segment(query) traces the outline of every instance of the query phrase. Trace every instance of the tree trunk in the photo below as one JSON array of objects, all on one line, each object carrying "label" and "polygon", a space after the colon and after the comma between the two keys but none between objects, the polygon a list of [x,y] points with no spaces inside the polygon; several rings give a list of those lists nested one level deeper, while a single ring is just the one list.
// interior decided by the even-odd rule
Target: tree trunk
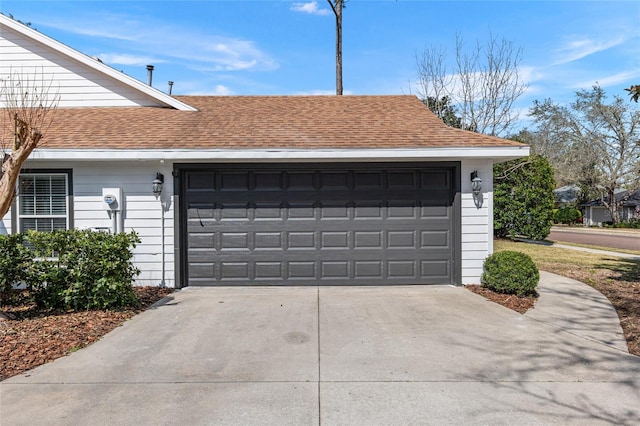
[{"label": "tree trunk", "polygon": [[3,159],[1,166],[0,189],[0,218],[5,216],[12,204],[15,197],[15,189],[22,165],[37,146],[42,136],[40,132],[31,128],[29,124],[18,118],[17,114],[13,117],[16,129],[14,148],[11,154]]},{"label": "tree trunk", "polygon": [[338,1],[338,6],[336,9],[337,13],[336,18],[336,82],[336,95],[343,95],[342,64],[342,1]]},{"label": "tree trunk", "polygon": [[342,62],[342,15],[344,4],[344,0],[327,0],[331,6],[336,18],[336,95],[343,95]]},{"label": "tree trunk", "polygon": [[615,190],[607,187],[608,203],[605,207],[607,207],[609,211],[613,224],[617,224],[620,223],[620,215],[617,201],[615,197]]}]

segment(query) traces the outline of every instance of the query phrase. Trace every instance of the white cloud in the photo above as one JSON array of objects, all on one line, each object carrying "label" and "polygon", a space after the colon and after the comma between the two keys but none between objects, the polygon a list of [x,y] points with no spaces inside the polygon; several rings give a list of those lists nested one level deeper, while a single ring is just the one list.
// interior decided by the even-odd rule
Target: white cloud
[{"label": "white cloud", "polygon": [[[71,21],[58,19],[52,20],[48,20],[44,26],[56,29],[70,33],[90,37],[96,37],[103,38],[126,41],[136,41],[135,35],[119,30],[126,27],[113,24],[120,21],[120,17],[116,17],[104,15],[100,17],[104,22],[97,22],[93,19],[75,20]],[[77,22],[90,22],[98,25],[84,26]]]},{"label": "white cloud", "polygon": [[606,50],[619,45],[625,42],[625,37],[619,36],[615,38],[606,40],[596,40],[589,37],[573,37],[567,41],[555,51],[556,60],[553,65],[558,65],[576,61],[599,52]]},{"label": "white cloud", "polygon": [[229,96],[234,95],[234,91],[228,87],[223,85],[216,85],[213,89],[209,89],[195,90],[191,91],[186,95],[193,96],[191,95],[208,96]]},{"label": "white cloud", "polygon": [[331,13],[329,9],[323,8],[319,8],[317,1],[309,1],[311,2],[302,3],[298,2],[293,4],[291,7],[292,11],[310,14],[324,16],[328,15]]},{"label": "white cloud", "polygon": [[95,56],[103,62],[110,65],[115,65],[142,66],[149,64],[153,64],[162,63],[166,61],[149,56],[138,56],[129,54],[115,53],[101,53]]},{"label": "white cloud", "polygon": [[[49,26],[73,33],[93,37],[107,37],[125,42],[121,44],[122,52],[99,55],[104,62],[123,65],[143,65],[148,63],[169,62],[181,62],[189,68],[216,71],[258,70],[262,71],[277,69],[280,65],[252,41],[236,37],[221,36],[162,22],[143,22],[127,16],[98,15],[68,22],[57,21]],[[94,56],[95,52],[84,52]],[[143,52],[140,56],[135,52]],[[147,58],[154,58],[150,62]]]},{"label": "white cloud", "polygon": [[632,71],[627,71],[618,73],[611,75],[584,81],[575,84],[570,87],[576,89],[582,88],[589,87],[597,83],[599,85],[603,87],[615,86],[623,83],[634,84],[640,77],[640,70],[636,70]]}]

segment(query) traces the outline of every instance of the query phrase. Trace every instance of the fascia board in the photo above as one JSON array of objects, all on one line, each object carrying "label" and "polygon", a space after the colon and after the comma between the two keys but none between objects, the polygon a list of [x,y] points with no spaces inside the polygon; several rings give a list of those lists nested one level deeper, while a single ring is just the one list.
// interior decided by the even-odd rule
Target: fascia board
[{"label": "fascia board", "polygon": [[521,147],[447,148],[403,149],[358,149],[354,150],[338,149],[312,150],[266,149],[253,150],[249,149],[188,149],[155,150],[95,149],[53,149],[39,148],[32,153],[29,160],[108,161],[162,160],[169,162],[244,162],[317,161],[409,161],[488,159],[495,163],[523,157],[529,155],[529,146]]}]

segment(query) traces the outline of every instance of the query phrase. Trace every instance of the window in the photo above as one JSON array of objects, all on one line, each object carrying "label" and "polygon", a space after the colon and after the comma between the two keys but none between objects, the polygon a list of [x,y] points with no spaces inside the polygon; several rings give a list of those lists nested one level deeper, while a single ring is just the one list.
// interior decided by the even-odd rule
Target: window
[{"label": "window", "polygon": [[44,231],[49,232],[55,230],[64,230],[69,228],[69,190],[70,172],[54,172],[52,173],[24,173],[19,176],[18,183],[18,195],[17,199],[18,211],[19,232],[24,232],[28,230]]}]

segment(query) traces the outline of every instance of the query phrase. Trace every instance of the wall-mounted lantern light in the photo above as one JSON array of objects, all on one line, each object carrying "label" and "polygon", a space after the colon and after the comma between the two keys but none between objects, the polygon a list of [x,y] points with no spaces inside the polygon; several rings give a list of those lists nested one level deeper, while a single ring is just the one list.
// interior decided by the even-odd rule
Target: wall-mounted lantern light
[{"label": "wall-mounted lantern light", "polygon": [[482,189],[482,182],[481,178],[478,177],[478,175],[477,171],[475,171],[471,173],[471,177],[472,191],[474,195],[474,196],[478,196],[480,193]]},{"label": "wall-mounted lantern light", "polygon": [[158,172],[155,178],[152,182],[152,191],[156,199],[160,197],[162,193],[163,184],[164,182],[164,178],[163,174]]},{"label": "wall-mounted lantern light", "polygon": [[481,208],[483,203],[483,197],[481,192],[482,190],[482,180],[478,176],[477,170],[471,173],[471,186],[473,197],[474,203],[477,208]]}]

